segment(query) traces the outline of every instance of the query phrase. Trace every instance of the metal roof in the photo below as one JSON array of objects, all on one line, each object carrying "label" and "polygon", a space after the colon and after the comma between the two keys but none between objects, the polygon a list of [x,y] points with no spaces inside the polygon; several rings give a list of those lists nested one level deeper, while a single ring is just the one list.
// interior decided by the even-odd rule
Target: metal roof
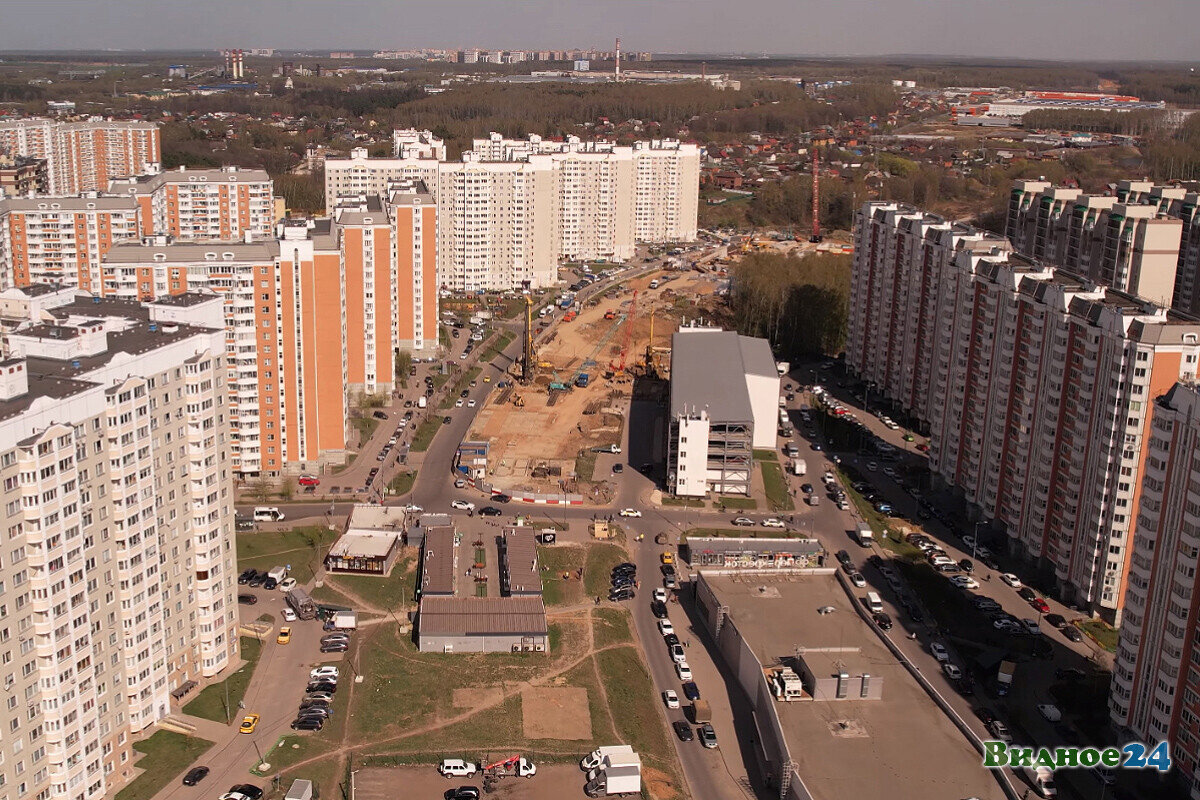
[{"label": "metal roof", "polygon": [[487,635],[517,635],[544,636],[548,634],[544,603],[539,595],[501,598],[453,597],[423,597],[419,607],[418,630],[420,635],[459,635],[464,636]]},{"label": "metal roof", "polygon": [[737,333],[708,328],[685,328],[672,336],[670,410],[671,417],[706,411],[711,422],[752,422],[754,417],[746,382],[746,374],[777,376],[777,369],[766,340],[741,336]]},{"label": "metal roof", "polygon": [[455,529],[451,526],[423,526],[424,538],[422,546],[421,593],[423,598],[429,595],[453,595],[455,583],[455,564],[456,560]]}]

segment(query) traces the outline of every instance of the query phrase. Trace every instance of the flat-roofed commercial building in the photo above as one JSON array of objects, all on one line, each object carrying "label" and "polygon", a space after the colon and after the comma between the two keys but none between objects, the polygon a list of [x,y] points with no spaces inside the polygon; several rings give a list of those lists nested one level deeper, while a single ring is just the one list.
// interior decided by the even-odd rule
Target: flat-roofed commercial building
[{"label": "flat-roofed commercial building", "polygon": [[455,597],[429,596],[422,598],[417,622],[419,650],[423,652],[439,652],[448,653],[545,652],[548,644],[548,629],[542,597],[538,595],[511,597]]},{"label": "flat-roofed commercial building", "polygon": [[717,329],[696,327],[679,329],[672,338],[669,414],[667,437],[667,486],[676,496],[703,496],[710,492],[749,496],[752,476],[754,448],[774,448],[776,441],[776,417],[781,379],[767,341]]}]

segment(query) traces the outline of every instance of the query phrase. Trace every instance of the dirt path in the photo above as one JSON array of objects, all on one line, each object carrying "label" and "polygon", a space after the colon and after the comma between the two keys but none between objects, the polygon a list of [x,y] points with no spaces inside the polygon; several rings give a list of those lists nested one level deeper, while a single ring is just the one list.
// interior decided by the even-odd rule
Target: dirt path
[{"label": "dirt path", "polygon": [[595,619],[594,615],[589,614],[589,623],[588,627],[589,637],[589,655],[591,659],[593,671],[609,725],[609,729],[613,736],[613,740],[617,740],[617,730],[614,716],[611,709],[605,685],[596,656],[598,652],[595,648],[594,636],[595,630],[594,623]]}]

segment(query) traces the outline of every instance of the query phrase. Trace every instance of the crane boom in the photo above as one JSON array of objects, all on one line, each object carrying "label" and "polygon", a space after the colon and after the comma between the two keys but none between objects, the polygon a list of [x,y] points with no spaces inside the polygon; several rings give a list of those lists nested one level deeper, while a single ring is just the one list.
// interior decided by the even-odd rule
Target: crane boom
[{"label": "crane boom", "polygon": [[809,241],[817,243],[822,241],[819,216],[820,203],[819,198],[819,153],[814,141],[812,148],[812,206],[811,210],[812,220],[812,233]]},{"label": "crane boom", "polygon": [[638,291],[634,290],[632,297],[628,314],[625,321],[626,326],[620,360],[616,370],[619,373],[625,371],[628,356],[631,345],[632,338],[633,324],[636,314]]}]

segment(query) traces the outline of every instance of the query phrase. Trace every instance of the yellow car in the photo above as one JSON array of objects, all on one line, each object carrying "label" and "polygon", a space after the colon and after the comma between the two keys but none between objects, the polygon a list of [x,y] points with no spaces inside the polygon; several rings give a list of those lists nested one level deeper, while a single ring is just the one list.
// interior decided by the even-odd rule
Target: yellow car
[{"label": "yellow car", "polygon": [[277,644],[284,645],[289,644],[292,630],[290,626],[285,626],[280,628],[280,630],[277,636]]},{"label": "yellow car", "polygon": [[672,553],[668,551],[664,551],[661,555],[661,563],[665,565],[670,565],[674,563],[674,558]]},{"label": "yellow car", "polygon": [[490,383],[491,381],[491,377],[486,375],[482,378],[485,383]]},{"label": "yellow car", "polygon": [[249,714],[244,717],[240,726],[240,734],[252,734],[255,730],[260,717],[258,714]]}]

